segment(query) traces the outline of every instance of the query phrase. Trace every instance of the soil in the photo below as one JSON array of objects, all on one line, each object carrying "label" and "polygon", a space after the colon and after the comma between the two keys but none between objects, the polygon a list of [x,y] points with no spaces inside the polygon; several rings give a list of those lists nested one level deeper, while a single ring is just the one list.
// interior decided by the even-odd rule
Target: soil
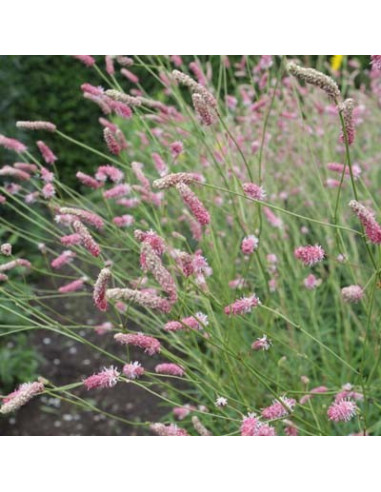
[{"label": "soil", "polygon": [[[99,412],[90,411],[48,395],[43,395],[34,399],[15,413],[0,418],[0,435],[42,435],[150,435],[147,425],[141,426],[139,422],[156,422],[170,410],[163,406],[160,399],[131,383],[119,383],[113,388],[88,391],[82,386],[72,392],[104,411],[131,421],[136,421],[136,426],[103,416]],[[76,341],[47,330],[37,330],[30,335],[30,341],[43,358],[38,372],[58,386],[65,385],[76,382],[115,363],[106,356]],[[89,297],[75,297],[69,301],[53,301],[49,304],[61,313],[77,313],[75,317],[77,322],[95,325],[106,320],[96,311]],[[85,328],[78,332],[92,343],[126,360],[126,350],[116,344],[111,333],[100,335],[96,334],[93,329]],[[139,360],[146,369],[152,371],[159,358],[145,356],[141,350],[130,350],[130,361]]]}]

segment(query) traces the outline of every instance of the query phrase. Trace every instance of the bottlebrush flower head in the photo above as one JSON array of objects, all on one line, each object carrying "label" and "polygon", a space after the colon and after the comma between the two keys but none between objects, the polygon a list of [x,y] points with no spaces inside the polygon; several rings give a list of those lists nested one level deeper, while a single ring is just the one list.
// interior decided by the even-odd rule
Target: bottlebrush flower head
[{"label": "bottlebrush flower head", "polygon": [[20,258],[20,259],[13,260],[9,262],[0,265],[0,272],[3,272],[11,270],[16,267],[18,266],[22,266],[27,268],[31,268],[31,264],[28,260]]},{"label": "bottlebrush flower head", "polygon": [[[327,168],[332,171],[342,174],[344,170],[344,172],[346,176],[350,176],[350,170],[349,166],[344,166],[343,164],[339,163],[332,162],[327,164]],[[354,179],[358,179],[360,176],[362,171],[359,165],[353,164],[352,167],[352,172]]]},{"label": "bottlebrush flower head", "polygon": [[103,183],[98,181],[94,178],[80,171],[79,170],[76,174],[77,179],[84,185],[94,189],[97,189],[103,186]]},{"label": "bottlebrush flower head", "polygon": [[16,127],[19,128],[29,130],[41,130],[45,131],[54,132],[56,131],[56,125],[50,122],[46,121],[19,121],[16,123]]},{"label": "bottlebrush flower head", "polygon": [[68,293],[77,291],[81,289],[84,285],[84,279],[77,279],[65,285],[60,287],[58,290],[60,293]]},{"label": "bottlebrush flower head", "polygon": [[112,89],[109,89],[105,91],[105,93],[108,97],[115,101],[124,103],[125,105],[132,106],[136,106],[138,107],[142,105],[142,104],[141,100],[137,97]]},{"label": "bottlebrush flower head", "polygon": [[4,165],[0,170],[0,176],[12,176],[13,178],[17,178],[24,181],[30,180],[31,178],[30,174],[27,172],[8,165]]},{"label": "bottlebrush flower head", "polygon": [[169,295],[169,299],[174,303],[177,299],[177,290],[176,285],[173,278],[166,268],[164,267],[160,258],[155,251],[147,241],[143,241],[141,248],[141,252],[144,259],[145,265],[145,269],[151,272],[163,290]]},{"label": "bottlebrush flower head", "polygon": [[210,126],[214,124],[217,120],[217,115],[213,107],[210,106],[207,101],[203,96],[204,95],[195,92],[192,96],[192,100],[194,108],[202,124],[206,126]]},{"label": "bottlebrush flower head", "polygon": [[51,264],[52,268],[57,269],[61,268],[63,266],[72,261],[72,260],[76,255],[75,253],[69,250],[67,250],[62,253],[56,258],[51,261]]},{"label": "bottlebrush flower head", "polygon": [[121,153],[122,149],[119,143],[109,128],[105,127],[103,131],[104,140],[111,154],[118,155]]},{"label": "bottlebrush flower head", "polygon": [[202,175],[195,173],[191,173],[181,172],[179,173],[175,173],[169,174],[161,178],[154,181],[153,183],[153,187],[160,190],[167,189],[175,186],[180,183],[189,184],[196,182],[202,182]]},{"label": "bottlebrush flower head", "polygon": [[274,400],[273,404],[268,407],[264,408],[261,413],[262,417],[269,420],[276,419],[280,418],[289,414],[293,409],[296,403],[295,399],[291,399],[286,397],[281,397],[280,399],[281,401]]},{"label": "bottlebrush flower head", "polygon": [[44,167],[41,167],[40,172],[42,181],[43,181],[46,183],[50,183],[54,181],[54,173],[50,171]]},{"label": "bottlebrush flower head", "polygon": [[372,68],[376,69],[377,70],[381,70],[381,55],[371,55],[371,62]]},{"label": "bottlebrush flower head", "polygon": [[139,82],[139,78],[129,70],[125,68],[122,68],[121,71],[122,75],[124,75],[128,80],[134,84],[138,84]]},{"label": "bottlebrush flower head", "polygon": [[124,176],[124,173],[114,166],[110,165],[104,165],[99,167],[98,167],[97,171],[95,175],[95,178],[100,181],[105,181],[108,179],[116,183],[118,183],[123,180]]},{"label": "bottlebrush flower head", "polygon": [[44,391],[44,384],[41,382],[29,382],[22,384],[13,392],[8,395],[3,399],[3,403],[0,409],[0,414],[6,414],[16,410],[27,403],[31,399],[36,395]]},{"label": "bottlebrush flower head", "polygon": [[210,221],[210,217],[209,213],[206,209],[202,203],[189,187],[183,183],[177,183],[176,187],[180,194],[184,202],[188,207],[190,211],[197,221],[202,225],[207,225]]},{"label": "bottlebrush flower head", "polygon": [[94,213],[85,210],[68,207],[62,207],[59,209],[59,213],[65,215],[69,215],[77,217],[82,221],[95,227],[98,229],[102,229],[104,226],[104,222],[102,218],[98,215]]},{"label": "bottlebrush flower head", "polygon": [[264,207],[263,210],[265,216],[269,223],[272,227],[281,229],[283,227],[283,223],[282,219],[276,216],[268,207]]},{"label": "bottlebrush flower head", "polygon": [[93,297],[94,302],[97,308],[101,311],[107,311],[107,306],[106,292],[109,282],[111,278],[111,271],[107,268],[103,268],[100,272],[98,276],[97,280],[94,286]]},{"label": "bottlebrush flower head", "polygon": [[174,332],[183,330],[184,328],[182,323],[178,321],[168,321],[164,326],[164,330],[168,332]]},{"label": "bottlebrush flower head", "polygon": [[257,417],[253,416],[248,416],[243,419],[240,429],[241,431],[241,436],[275,436],[276,434],[274,428],[265,423],[262,423]]},{"label": "bottlebrush flower head", "polygon": [[192,92],[196,93],[201,95],[205,102],[212,108],[217,108],[217,101],[213,95],[202,85],[187,75],[183,73],[178,70],[173,70],[172,75],[174,80],[190,88]]},{"label": "bottlebrush flower head", "polygon": [[167,425],[160,423],[154,423],[150,425],[150,430],[159,436],[188,436],[187,430],[179,428],[177,425],[171,424]]},{"label": "bottlebrush flower head", "polygon": [[193,408],[189,405],[186,405],[182,407],[177,407],[173,408],[173,413],[174,417],[178,420],[184,420],[191,412]]},{"label": "bottlebrush flower head", "polygon": [[325,253],[323,249],[320,245],[308,245],[306,246],[302,246],[295,249],[294,254],[295,258],[299,259],[305,266],[312,266],[320,262],[324,259]]},{"label": "bottlebrush flower head", "polygon": [[117,288],[113,289],[109,289],[105,292],[108,299],[133,301],[133,302],[149,309],[156,309],[165,313],[171,312],[172,307],[172,303],[168,301],[168,300],[150,293],[126,288],[121,289]]},{"label": "bottlebrush flower head", "polygon": [[314,69],[301,67],[293,63],[290,63],[286,66],[289,73],[305,83],[313,85],[325,91],[327,95],[337,102],[341,96],[340,91],[335,81],[330,77]]},{"label": "bottlebrush flower head", "polygon": [[258,247],[259,242],[258,238],[254,235],[249,235],[242,240],[241,246],[241,250],[243,254],[248,255],[252,254]]},{"label": "bottlebrush flower head", "polygon": [[5,137],[5,136],[0,134],[0,147],[3,147],[7,149],[7,150],[11,150],[17,152],[17,153],[21,153],[26,152],[27,148],[24,144],[17,140],[12,138]]},{"label": "bottlebrush flower head", "polygon": [[52,164],[58,159],[49,147],[42,141],[37,141],[37,145],[40,151],[43,158],[47,164]]},{"label": "bottlebrush flower head", "polygon": [[192,416],[192,419],[191,419],[193,426],[197,433],[201,436],[210,436],[213,434],[205,427],[197,416]]},{"label": "bottlebrush flower head", "polygon": [[266,196],[266,193],[263,187],[256,184],[254,183],[248,182],[243,184],[243,189],[246,195],[253,199],[261,201],[265,200]]},{"label": "bottlebrush flower head", "polygon": [[80,235],[81,239],[81,243],[85,248],[88,251],[95,257],[97,257],[100,255],[101,251],[99,246],[93,238],[90,233],[86,226],[81,222],[81,221],[77,220],[72,223],[74,229],[76,233]]},{"label": "bottlebrush flower head", "polygon": [[130,345],[144,349],[144,352],[151,356],[159,353],[161,348],[161,344],[156,338],[146,335],[142,333],[136,333],[127,334],[119,333],[114,335],[114,339],[120,343],[124,345]]},{"label": "bottlebrush flower head", "polygon": [[137,228],[134,232],[134,236],[138,241],[143,242],[147,242],[151,247],[157,255],[161,256],[164,252],[166,248],[164,240],[157,234],[152,230],[146,231],[142,231]]},{"label": "bottlebrush flower head", "polygon": [[73,234],[60,237],[60,241],[63,245],[68,246],[76,245],[81,244],[81,236],[78,234],[77,233]]},{"label": "bottlebrush flower head", "polygon": [[185,372],[183,368],[180,366],[176,364],[172,363],[162,363],[155,366],[155,372],[159,374],[176,376],[180,377],[184,376]]},{"label": "bottlebrush flower head", "polygon": [[[355,127],[353,115],[354,105],[354,100],[350,98],[344,101],[339,107],[339,109],[342,113],[347,140],[349,146],[354,142],[355,134]],[[340,141],[345,144],[345,135],[343,129],[340,136]]]},{"label": "bottlebrush flower head", "polygon": [[114,217],[112,221],[118,227],[129,227],[134,224],[135,220],[133,216],[128,214],[124,214],[126,215]]},{"label": "bottlebrush flower head", "polygon": [[162,158],[158,153],[152,153],[151,155],[154,162],[155,167],[158,173],[161,177],[165,176],[168,172],[168,167]]},{"label": "bottlebrush flower head", "polygon": [[99,388],[110,388],[116,385],[118,381],[120,374],[115,367],[111,366],[109,368],[105,368],[100,372],[89,377],[84,379],[83,383],[88,390]]},{"label": "bottlebrush flower head", "polygon": [[311,274],[304,279],[303,283],[306,289],[311,290],[312,290],[316,288],[320,285],[321,285],[322,280],[317,278],[315,275]]},{"label": "bottlebrush flower head", "polygon": [[42,195],[45,199],[50,199],[54,197],[56,193],[56,191],[54,186],[52,183],[48,183],[44,185],[41,191]]},{"label": "bottlebrush flower head", "polygon": [[119,184],[114,187],[108,190],[103,192],[103,195],[105,199],[119,198],[129,194],[131,192],[131,188],[130,185],[126,184]]},{"label": "bottlebrush flower head", "polygon": [[364,292],[362,287],[358,285],[351,285],[341,289],[341,294],[344,301],[348,303],[356,303],[360,301],[363,297],[364,296]]},{"label": "bottlebrush flower head", "polygon": [[374,217],[374,213],[369,210],[364,206],[358,202],[353,200],[348,204],[357,216],[365,229],[365,233],[370,241],[375,244],[381,244],[381,226],[377,222]]},{"label": "bottlebrush flower head", "polygon": [[38,168],[35,164],[20,162],[16,162],[13,166],[14,168],[19,169],[25,171],[29,173],[33,173],[37,172]]},{"label": "bottlebrush flower head", "polygon": [[77,59],[82,62],[85,66],[91,67],[95,65],[96,62],[94,58],[90,55],[72,55],[72,57]]},{"label": "bottlebrush flower head", "polygon": [[133,380],[137,379],[143,375],[145,371],[145,370],[138,361],[134,361],[136,362],[129,363],[124,365],[123,370],[123,374],[129,379]]},{"label": "bottlebrush flower head", "polygon": [[271,346],[271,342],[267,337],[265,334],[261,337],[263,338],[259,338],[252,343],[251,348],[256,351],[262,350],[265,351],[269,350]]},{"label": "bottlebrush flower head", "polygon": [[224,311],[226,315],[238,315],[250,313],[252,309],[260,305],[260,299],[253,294],[252,296],[248,297],[243,297],[237,300],[233,303],[225,307]]},{"label": "bottlebrush flower head", "polygon": [[347,422],[351,420],[356,414],[358,410],[356,403],[351,400],[343,399],[333,403],[328,409],[327,413],[329,420],[336,422]]}]

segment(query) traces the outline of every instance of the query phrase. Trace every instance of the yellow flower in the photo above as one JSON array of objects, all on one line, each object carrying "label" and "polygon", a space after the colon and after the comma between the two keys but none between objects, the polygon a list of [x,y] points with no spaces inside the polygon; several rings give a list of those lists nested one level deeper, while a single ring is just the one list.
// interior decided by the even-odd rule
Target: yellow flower
[{"label": "yellow flower", "polygon": [[343,58],[343,55],[333,55],[331,59],[331,67],[334,71],[338,71],[341,67]]}]

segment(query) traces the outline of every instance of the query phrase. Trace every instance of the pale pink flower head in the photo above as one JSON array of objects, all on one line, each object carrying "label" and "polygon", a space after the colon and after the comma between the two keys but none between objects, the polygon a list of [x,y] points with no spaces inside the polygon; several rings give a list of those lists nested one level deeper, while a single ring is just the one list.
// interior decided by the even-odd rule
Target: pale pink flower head
[{"label": "pale pink flower head", "polygon": [[173,413],[174,417],[178,420],[183,420],[191,413],[192,409],[189,405],[186,406],[173,408]]},{"label": "pale pink flower head", "polygon": [[74,292],[80,290],[84,285],[84,280],[82,279],[78,279],[62,286],[57,290],[62,294]]},{"label": "pale pink flower head", "polygon": [[95,65],[96,62],[94,58],[90,55],[72,55],[72,57],[77,59],[82,62],[85,66],[91,67]]},{"label": "pale pink flower head", "polygon": [[111,271],[107,268],[103,268],[100,272],[96,282],[94,286],[93,297],[94,302],[97,308],[101,311],[106,311],[108,306],[106,295],[106,291],[111,277]]},{"label": "pale pink flower head", "polygon": [[372,68],[376,69],[377,70],[381,70],[381,55],[371,55],[371,62]]},{"label": "pale pink flower head", "polygon": [[37,145],[41,153],[43,158],[47,164],[52,164],[58,159],[49,147],[42,141],[37,141]]},{"label": "pale pink flower head", "polygon": [[260,305],[260,299],[253,294],[252,296],[248,297],[243,297],[237,300],[233,303],[225,307],[224,310],[225,314],[230,315],[237,315],[250,313],[252,309]]},{"label": "pale pink flower head", "polygon": [[366,235],[371,242],[375,244],[381,244],[381,226],[377,222],[374,217],[374,213],[358,202],[356,200],[352,200],[349,205],[353,211],[357,216],[362,224],[365,230]]},{"label": "pale pink flower head", "polygon": [[159,374],[176,376],[180,377],[184,376],[185,372],[183,368],[180,366],[176,364],[172,363],[162,363],[155,366],[155,372]]},{"label": "pale pink flower head", "polygon": [[182,323],[178,321],[170,321],[165,324],[163,329],[168,332],[174,332],[183,330],[184,328]]},{"label": "pale pink flower head", "polygon": [[105,181],[109,179],[114,182],[117,183],[123,180],[124,176],[124,173],[114,166],[110,165],[104,165],[99,167],[98,168],[95,177],[98,181]]},{"label": "pale pink flower head", "polygon": [[122,344],[128,345],[132,345],[143,349],[149,355],[154,355],[160,352],[161,346],[160,342],[156,338],[146,335],[142,333],[130,334],[125,334],[119,333],[114,336],[115,340]]},{"label": "pale pink flower head", "polygon": [[75,253],[69,250],[67,250],[62,253],[56,258],[51,261],[51,264],[52,268],[57,269],[61,268],[63,266],[68,263],[72,261],[72,260],[76,255]]},{"label": "pale pink flower head", "polygon": [[177,425],[171,424],[170,423],[167,427],[165,424],[159,423],[154,423],[150,425],[150,427],[151,431],[160,436],[188,436],[188,434],[186,430],[178,427]]},{"label": "pale pink flower head", "polygon": [[316,278],[316,276],[312,274],[310,274],[304,279],[303,283],[306,289],[311,290],[313,290],[318,287],[321,283],[322,282],[321,279]]},{"label": "pale pink flower head", "polygon": [[325,253],[323,249],[320,245],[308,245],[306,246],[302,246],[295,249],[294,254],[295,258],[299,259],[305,266],[312,266],[320,262],[324,259]]},{"label": "pale pink flower head", "polygon": [[95,240],[94,240],[86,226],[85,226],[81,221],[77,220],[73,222],[73,227],[76,233],[80,235],[81,239],[81,243],[86,250],[90,252],[92,256],[97,257],[100,255],[101,251],[100,247]]},{"label": "pale pink flower head", "polygon": [[61,237],[60,240],[63,245],[68,246],[77,245],[81,243],[81,237],[79,234],[75,233],[74,234],[66,235]]},{"label": "pale pink flower head", "polygon": [[99,335],[104,335],[104,334],[112,331],[113,330],[113,326],[111,322],[105,322],[101,324],[94,327],[95,332]]},{"label": "pale pink flower head", "polygon": [[246,255],[250,255],[251,254],[258,248],[259,240],[255,235],[249,235],[242,240],[241,247],[242,253]]},{"label": "pale pink flower head", "polygon": [[217,398],[215,404],[218,408],[222,408],[227,406],[228,402],[227,398],[220,396],[218,397]]},{"label": "pale pink flower head", "polygon": [[113,223],[118,227],[130,227],[135,221],[134,217],[132,215],[126,214],[125,215],[116,217],[113,218]]},{"label": "pale pink flower head", "polygon": [[170,144],[170,150],[173,158],[177,158],[183,151],[183,143],[180,141],[175,141]]},{"label": "pale pink flower head", "polygon": [[260,186],[254,183],[248,182],[243,184],[243,189],[246,195],[253,199],[261,201],[265,200],[266,194],[266,193],[262,186]]},{"label": "pale pink flower head", "polygon": [[54,197],[56,193],[56,191],[54,185],[51,183],[46,183],[43,187],[41,191],[44,198],[46,199],[50,199]]},{"label": "pale pink flower head", "polygon": [[267,424],[261,422],[257,417],[248,415],[250,416],[244,418],[242,422],[240,430],[241,430],[241,436],[274,436],[276,435],[274,427],[270,426]]},{"label": "pale pink flower head", "polygon": [[0,409],[0,414],[6,414],[16,410],[27,403],[28,401],[36,395],[44,391],[44,384],[39,381],[34,382],[29,382],[21,384],[17,389],[5,397],[3,399],[3,403]]},{"label": "pale pink flower head", "polygon": [[41,167],[40,171],[42,182],[43,180],[46,184],[47,183],[53,182],[54,178],[54,176],[53,172],[48,171],[46,168],[42,167]]},{"label": "pale pink flower head", "polygon": [[97,189],[103,186],[103,183],[98,181],[94,178],[80,171],[79,170],[76,174],[77,179],[84,185],[94,189]]},{"label": "pale pink flower head", "polygon": [[0,248],[1,254],[5,255],[6,256],[10,256],[12,253],[12,245],[9,243],[3,243]]},{"label": "pale pink flower head", "polygon": [[83,383],[88,390],[98,388],[110,388],[116,385],[118,381],[120,374],[113,366],[108,367],[110,368],[105,368],[100,372],[89,377],[84,380]]},{"label": "pale pink flower head", "polygon": [[291,399],[286,397],[280,397],[280,401],[274,400],[273,404],[268,407],[264,408],[261,413],[263,418],[268,419],[277,419],[289,415],[292,411],[296,403],[295,399]]},{"label": "pale pink flower head", "polygon": [[355,402],[351,400],[343,399],[333,403],[328,409],[327,413],[329,420],[336,422],[348,422],[356,415],[358,408]]},{"label": "pale pink flower head", "polygon": [[17,140],[12,138],[5,137],[5,136],[0,134],[0,147],[3,147],[9,150],[10,150],[14,151],[18,153],[22,153],[26,151],[28,149],[27,148],[24,144]]},{"label": "pale pink flower head", "polygon": [[136,362],[129,363],[124,365],[123,370],[123,374],[129,379],[133,380],[137,379],[143,375],[145,371],[145,370],[138,361],[134,361]]},{"label": "pale pink flower head", "polygon": [[265,351],[269,350],[271,345],[271,341],[269,340],[265,334],[261,337],[263,338],[259,338],[252,343],[251,348],[256,351],[262,350]]},{"label": "pale pink flower head", "polygon": [[184,202],[188,207],[194,218],[198,221],[200,225],[208,225],[210,222],[210,215],[203,204],[193,192],[186,184],[182,183],[177,183],[176,187],[180,194]]},{"label": "pale pink flower head", "polygon": [[271,226],[275,228],[281,229],[283,226],[283,220],[275,215],[268,207],[264,207],[263,210],[265,216]]},{"label": "pale pink flower head", "polygon": [[341,292],[343,300],[348,303],[356,303],[360,301],[363,297],[364,296],[364,292],[362,287],[358,285],[351,285],[341,289]]}]

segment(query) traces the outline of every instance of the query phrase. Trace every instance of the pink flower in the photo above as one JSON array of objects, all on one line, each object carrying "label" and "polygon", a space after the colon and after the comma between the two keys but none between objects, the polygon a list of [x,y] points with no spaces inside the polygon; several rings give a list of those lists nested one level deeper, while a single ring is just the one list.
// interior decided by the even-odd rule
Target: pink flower
[{"label": "pink flower", "polygon": [[183,329],[183,324],[177,321],[168,321],[164,326],[164,330],[168,332],[174,332],[179,331]]},{"label": "pink flower", "polygon": [[240,430],[241,430],[241,436],[276,436],[275,429],[267,424],[263,423],[257,418],[253,416],[249,416],[244,418],[242,422]]},{"label": "pink flower", "polygon": [[26,181],[31,179],[30,173],[29,175],[28,172],[16,168],[11,166],[5,165],[0,170],[0,176],[11,176],[18,179]]},{"label": "pink flower", "polygon": [[183,145],[181,141],[176,141],[170,144],[170,150],[173,158],[177,158],[183,151]]},{"label": "pink flower", "polygon": [[321,279],[317,279],[314,274],[310,274],[304,279],[303,283],[305,287],[309,290],[312,290],[319,286],[321,283]]},{"label": "pink flower", "polygon": [[361,286],[357,285],[350,285],[352,286],[345,287],[341,289],[341,291],[342,297],[345,302],[352,303],[356,303],[360,301],[363,297],[364,296],[364,292]]},{"label": "pink flower", "polygon": [[121,71],[122,75],[123,75],[131,82],[135,84],[139,84],[139,80],[138,76],[137,76],[130,71],[124,68],[122,68]]},{"label": "pink flower", "polygon": [[104,198],[108,199],[115,198],[119,198],[129,194],[131,191],[131,187],[127,184],[119,184],[114,187],[108,190],[103,192],[103,194]]},{"label": "pink flower", "polygon": [[381,55],[371,55],[371,64],[373,68],[377,70],[381,70]]},{"label": "pink flower", "polygon": [[81,243],[81,237],[79,234],[75,233],[76,234],[66,235],[61,237],[60,240],[62,244],[66,246],[77,245]]},{"label": "pink flower", "polygon": [[188,436],[187,430],[179,428],[177,425],[171,424],[167,425],[160,423],[154,423],[150,425],[150,427],[151,431],[160,436]]},{"label": "pink flower", "polygon": [[110,165],[106,165],[98,167],[97,171],[95,175],[96,179],[100,181],[106,181],[108,177],[111,181],[112,181],[116,183],[120,182],[124,177],[124,173],[118,169],[114,166]]},{"label": "pink flower", "polygon": [[155,371],[157,373],[167,375],[171,375],[180,377],[184,376],[185,372],[183,368],[180,366],[176,364],[172,363],[162,363],[157,365],[156,364]]},{"label": "pink flower", "polygon": [[46,121],[19,121],[17,122],[16,123],[16,127],[28,130],[42,130],[51,132],[55,132],[56,130],[56,125],[50,122]]},{"label": "pink flower", "polygon": [[241,247],[242,252],[246,255],[249,255],[253,253],[258,247],[259,242],[258,238],[254,235],[249,235],[242,240]]},{"label": "pink flower", "polygon": [[[355,125],[353,115],[354,107],[354,103],[353,99],[348,98],[340,106],[340,111],[342,112],[346,134],[348,145],[350,145],[354,142],[355,134]],[[340,137],[340,142],[345,143],[345,135],[342,129]]]},{"label": "pink flower", "polygon": [[243,184],[243,189],[246,195],[256,200],[262,201],[266,198],[266,193],[262,186],[260,186],[254,183],[249,182]]},{"label": "pink flower", "polygon": [[279,398],[281,401],[274,400],[273,404],[268,407],[264,408],[261,413],[263,418],[268,419],[277,419],[287,415],[292,411],[296,403],[297,402],[293,399],[288,398],[284,397]]},{"label": "pink flower", "polygon": [[176,67],[180,67],[183,63],[182,59],[180,55],[171,55],[170,58],[173,63]]},{"label": "pink flower", "polygon": [[103,268],[100,272],[96,282],[94,286],[93,297],[94,302],[97,308],[101,311],[106,311],[108,306],[106,296],[106,290],[109,282],[111,278],[111,271],[107,268]]},{"label": "pink flower", "polygon": [[45,162],[49,164],[53,164],[57,159],[57,158],[48,146],[42,141],[37,141],[37,145],[40,151]]},{"label": "pink flower", "polygon": [[249,297],[243,297],[237,300],[233,303],[225,307],[224,310],[225,314],[230,315],[237,315],[250,313],[252,309],[256,307],[260,304],[260,300],[254,294]]},{"label": "pink flower", "polygon": [[87,228],[83,223],[76,219],[72,224],[75,231],[81,238],[81,243],[85,248],[86,250],[90,252],[92,256],[97,257],[100,255],[101,251],[99,245],[95,241]]},{"label": "pink flower", "polygon": [[308,245],[306,246],[302,246],[295,249],[294,254],[295,258],[299,259],[306,266],[312,266],[320,262],[324,259],[325,253],[322,247],[318,245]]},{"label": "pink flower", "polygon": [[28,382],[20,385],[17,390],[14,391],[5,397],[3,399],[3,404],[0,409],[0,414],[6,414],[16,410],[27,403],[28,401],[36,395],[44,391],[44,384],[41,382]]},{"label": "pink flower", "polygon": [[208,102],[203,95],[195,92],[192,96],[192,101],[196,112],[200,120],[202,125],[209,126],[213,125],[217,120],[217,114],[215,110],[208,103]]},{"label": "pink flower", "polygon": [[[59,210],[60,214],[67,215],[71,215],[79,218],[82,222],[85,222],[97,228],[98,229],[102,229],[104,225],[103,219],[95,213],[80,209],[73,208],[69,207],[61,207]],[[72,217],[71,220],[69,218],[68,224],[73,222]]]},{"label": "pink flower", "polygon": [[99,183],[96,179],[86,174],[79,171],[76,174],[76,176],[82,184],[91,188],[96,189],[97,189],[103,186],[103,183]]},{"label": "pink flower", "polygon": [[265,213],[266,218],[270,224],[272,226],[275,228],[281,228],[283,227],[283,223],[282,219],[276,216],[268,207],[264,207],[263,209],[264,215]]},{"label": "pink flower", "polygon": [[173,413],[174,417],[178,420],[182,420],[186,418],[191,412],[192,408],[189,406],[185,406],[183,407],[177,407],[173,408]]},{"label": "pink flower", "polygon": [[109,75],[114,75],[115,71],[113,59],[113,57],[109,55],[105,55],[105,59],[106,71]]},{"label": "pink flower", "polygon": [[132,380],[136,379],[140,377],[144,374],[145,370],[138,361],[136,361],[132,363],[125,364],[123,368],[123,373],[127,378]]},{"label": "pink flower", "polygon": [[[344,173],[346,176],[350,176],[350,170],[349,166],[344,166],[343,164],[339,163],[332,162],[327,164],[327,168],[332,171],[336,172],[340,174]],[[361,169],[358,165],[354,164],[352,166],[352,171],[354,178],[354,179],[358,179],[360,177],[361,173]]]},{"label": "pink flower", "polygon": [[134,235],[137,240],[141,242],[147,242],[155,252],[157,255],[161,256],[164,252],[166,248],[164,241],[161,237],[152,230],[146,231],[142,231],[138,229],[134,231]]},{"label": "pink flower", "polygon": [[251,346],[252,349],[256,351],[262,350],[266,351],[269,350],[269,349],[271,345],[271,341],[266,337],[268,336],[264,335],[262,336],[264,337],[256,339]]},{"label": "pink flower", "polygon": [[84,280],[82,279],[77,279],[79,280],[75,280],[63,286],[62,286],[58,289],[60,293],[68,293],[73,292],[79,290],[83,287],[84,283]]},{"label": "pink flower", "polygon": [[75,253],[69,250],[62,252],[58,257],[51,261],[51,264],[52,268],[57,269],[61,268],[63,266],[71,261],[76,255]]},{"label": "pink flower", "polygon": [[46,184],[47,183],[53,182],[54,178],[54,173],[47,170],[46,168],[42,167],[41,167],[40,171],[42,182],[43,180]]},{"label": "pink flower", "polygon": [[121,153],[122,149],[119,143],[109,128],[105,127],[103,131],[104,140],[111,154],[118,155]]},{"label": "pink flower", "polygon": [[168,168],[166,164],[159,154],[157,153],[153,153],[151,154],[154,162],[155,167],[160,176],[163,176],[167,174],[168,172]]},{"label": "pink flower", "polygon": [[50,199],[54,197],[56,192],[55,189],[54,185],[52,183],[48,183],[46,184],[45,184],[41,191],[44,198],[46,199]]},{"label": "pink flower", "polygon": [[330,420],[336,422],[347,422],[353,418],[356,414],[358,408],[354,402],[350,400],[343,399],[335,402],[328,408],[327,414]]},{"label": "pink flower", "polygon": [[96,62],[94,58],[92,56],[88,55],[72,55],[73,57],[79,60],[85,65],[89,67],[90,67],[94,66]]},{"label": "pink flower", "polygon": [[195,218],[201,225],[207,225],[210,221],[210,217],[209,213],[206,209],[202,203],[189,187],[185,183],[180,183],[176,185],[176,187],[180,194],[183,200],[188,207]]},{"label": "pink flower", "polygon": [[127,345],[132,345],[143,349],[149,355],[154,355],[160,352],[161,344],[156,338],[146,335],[142,333],[132,334],[127,334],[118,333],[114,337],[118,342]]},{"label": "pink flower", "polygon": [[27,148],[24,144],[17,140],[12,138],[5,137],[5,136],[0,134],[0,146],[6,148],[6,149],[14,151],[18,153],[22,153],[26,151],[28,149]]},{"label": "pink flower", "polygon": [[366,235],[371,242],[375,244],[381,244],[381,226],[377,222],[374,217],[374,213],[369,210],[364,206],[358,202],[353,199],[349,204],[353,211],[357,216],[362,224],[365,230]]},{"label": "pink flower", "polygon": [[100,373],[92,375],[84,380],[83,383],[86,386],[87,390],[98,388],[110,388],[116,385],[118,381],[120,374],[112,365],[108,368],[104,368]]},{"label": "pink flower", "polygon": [[135,220],[133,216],[132,215],[124,214],[126,215],[115,217],[113,219],[113,223],[118,227],[127,227],[131,226],[134,222]]},{"label": "pink flower", "polygon": [[101,324],[94,327],[95,332],[99,335],[104,335],[104,334],[112,331],[113,330],[113,326],[111,322],[105,322]]}]

